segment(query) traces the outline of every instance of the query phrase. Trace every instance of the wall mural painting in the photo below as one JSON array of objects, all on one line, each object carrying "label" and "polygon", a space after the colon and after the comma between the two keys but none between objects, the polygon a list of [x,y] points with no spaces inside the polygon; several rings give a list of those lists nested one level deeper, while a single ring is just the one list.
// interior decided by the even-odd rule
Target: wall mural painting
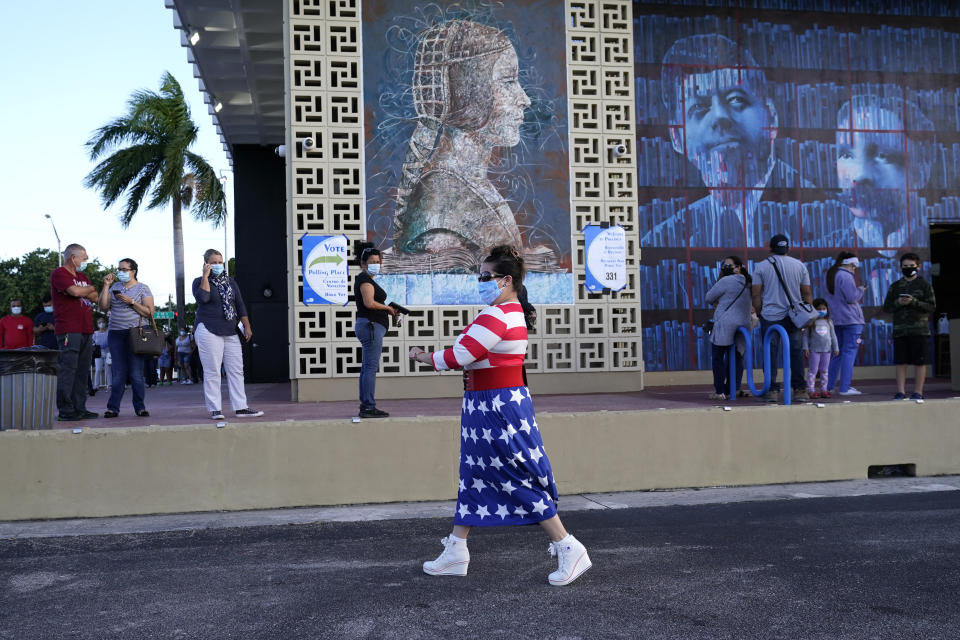
[{"label": "wall mural painting", "polygon": [[846,13],[849,3],[832,3],[772,0],[765,5],[777,11],[685,7],[683,11],[665,11],[662,4],[634,3],[639,209],[645,370],[710,369],[710,341],[700,327],[712,314],[703,296],[719,276],[718,265],[726,255],[737,254],[750,266],[767,255],[768,238],[779,232],[791,237],[791,254],[803,260],[810,269],[815,298],[824,292],[824,275],[841,249],[855,252],[862,262],[857,279],[868,287],[864,302],[866,324],[858,365],[889,364],[892,360],[891,324],[880,308],[888,286],[900,277],[897,256],[910,249],[920,255],[929,279],[929,224],[960,220],[960,28],[955,18],[960,11],[952,2],[929,2],[905,25],[896,11],[918,12],[912,3],[891,3],[869,15]]},{"label": "wall mural painting", "polygon": [[572,303],[573,294],[568,176],[564,6],[553,1],[425,3],[408,0],[363,2],[364,84],[366,149],[367,237],[384,252],[381,284],[392,298],[405,304],[479,304],[475,277],[483,257],[496,245],[509,244],[523,249],[528,267],[526,285],[532,303]]}]

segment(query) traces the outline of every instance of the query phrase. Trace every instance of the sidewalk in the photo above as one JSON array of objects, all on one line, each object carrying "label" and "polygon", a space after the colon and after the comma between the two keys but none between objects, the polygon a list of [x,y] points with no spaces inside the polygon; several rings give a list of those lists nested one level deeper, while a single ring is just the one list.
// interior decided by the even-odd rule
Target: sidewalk
[{"label": "sidewalk", "polygon": [[[0,539],[14,539],[73,536],[129,534],[341,522],[360,522],[422,518],[452,518],[456,501],[447,501],[285,509],[236,512],[221,512],[125,517],[31,521],[0,522]],[[723,487],[561,496],[561,514],[567,512],[772,501],[822,498],[960,491],[960,476],[943,476],[939,477],[904,478],[740,487]]]},{"label": "sidewalk", "polygon": [[[707,399],[710,389],[706,386],[666,386],[648,388],[641,392],[555,395],[539,395],[532,389],[536,410],[543,413],[561,413],[603,411],[634,411],[702,408],[717,406],[718,402]],[[175,385],[147,389],[146,404],[151,416],[139,419],[133,412],[131,391],[127,389],[121,404],[120,416],[112,419],[101,418],[67,423],[54,422],[54,429],[129,427],[153,425],[163,426],[193,424],[209,424],[210,420],[203,403],[202,385]],[[358,405],[357,401],[340,401],[297,403],[289,400],[289,385],[285,383],[272,384],[252,384],[245,386],[250,407],[264,411],[265,415],[256,421],[300,421],[324,419],[347,420],[357,415]],[[460,398],[381,400],[377,407],[390,413],[392,417],[441,416],[459,416]],[[839,397],[816,401],[826,404],[855,403],[890,401],[896,389],[894,380],[869,380],[856,383],[856,387],[865,393],[861,396]],[[925,395],[928,400],[951,398],[960,394],[951,390],[950,380],[932,379],[926,383]],[[103,415],[109,393],[108,389],[99,391],[87,401],[87,409]],[[770,406],[751,398],[743,398],[721,404],[740,407]],[[244,420],[233,418],[225,383],[223,389],[223,410],[227,420]],[[383,378],[379,384],[389,384],[389,378]]]}]

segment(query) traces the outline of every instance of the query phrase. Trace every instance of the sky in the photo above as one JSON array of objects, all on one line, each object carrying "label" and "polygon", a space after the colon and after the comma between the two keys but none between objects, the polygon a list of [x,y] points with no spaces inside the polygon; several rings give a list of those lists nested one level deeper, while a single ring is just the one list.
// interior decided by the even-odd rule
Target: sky
[{"label": "sky", "polygon": [[[5,35],[0,41],[0,76],[3,86],[0,102],[0,247],[0,259],[20,256],[38,248],[57,249],[55,234],[45,214],[51,214],[64,247],[73,241],[86,247],[89,256],[114,267],[121,258],[134,258],[140,265],[139,279],[151,288],[158,307],[174,294],[172,209],[141,210],[126,230],[119,223],[120,205],[105,211],[97,193],[84,187],[83,180],[95,165],[83,146],[95,129],[125,112],[128,97],[137,89],[159,90],[161,74],[169,70],[181,84],[200,135],[192,150],[206,158],[216,171],[225,171],[229,220],[226,257],[232,257],[233,175],[187,58],[187,49],[180,46],[180,32],[173,27],[173,11],[164,8],[164,0],[53,0],[45,3],[13,2],[4,4]],[[183,220],[186,302],[193,302],[189,283],[200,274],[203,252],[210,247],[224,252],[224,229],[197,222],[185,210]]]}]

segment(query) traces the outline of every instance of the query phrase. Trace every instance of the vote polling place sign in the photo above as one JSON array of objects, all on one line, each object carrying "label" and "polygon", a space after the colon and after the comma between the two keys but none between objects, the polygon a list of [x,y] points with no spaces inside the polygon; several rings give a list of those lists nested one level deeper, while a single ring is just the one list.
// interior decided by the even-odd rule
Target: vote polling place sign
[{"label": "vote polling place sign", "polygon": [[345,235],[325,236],[305,235],[301,238],[302,256],[302,275],[303,281],[302,302],[306,305],[326,304],[335,305],[346,305],[348,300],[347,239]]},{"label": "vote polling place sign", "polygon": [[626,236],[623,226],[606,224],[596,225],[592,224],[584,227],[586,256],[585,275],[585,286],[589,291],[606,293],[623,289],[627,284],[626,261]]}]

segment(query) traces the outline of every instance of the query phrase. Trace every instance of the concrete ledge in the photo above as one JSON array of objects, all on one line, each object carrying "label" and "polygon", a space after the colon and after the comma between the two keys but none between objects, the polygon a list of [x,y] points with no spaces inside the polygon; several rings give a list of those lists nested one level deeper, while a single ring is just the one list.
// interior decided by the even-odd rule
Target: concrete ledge
[{"label": "concrete ledge", "polygon": [[[82,517],[454,499],[460,428],[456,417],[423,417],[361,422],[331,421],[243,423],[217,429],[213,423],[175,427],[86,429],[82,432],[2,432],[0,441],[0,520]],[[653,411],[537,415],[562,494],[596,493],[660,488],[805,482],[865,478],[869,465],[914,463],[918,475],[960,474],[960,400],[942,401],[833,404],[819,410],[811,405]]]}]

